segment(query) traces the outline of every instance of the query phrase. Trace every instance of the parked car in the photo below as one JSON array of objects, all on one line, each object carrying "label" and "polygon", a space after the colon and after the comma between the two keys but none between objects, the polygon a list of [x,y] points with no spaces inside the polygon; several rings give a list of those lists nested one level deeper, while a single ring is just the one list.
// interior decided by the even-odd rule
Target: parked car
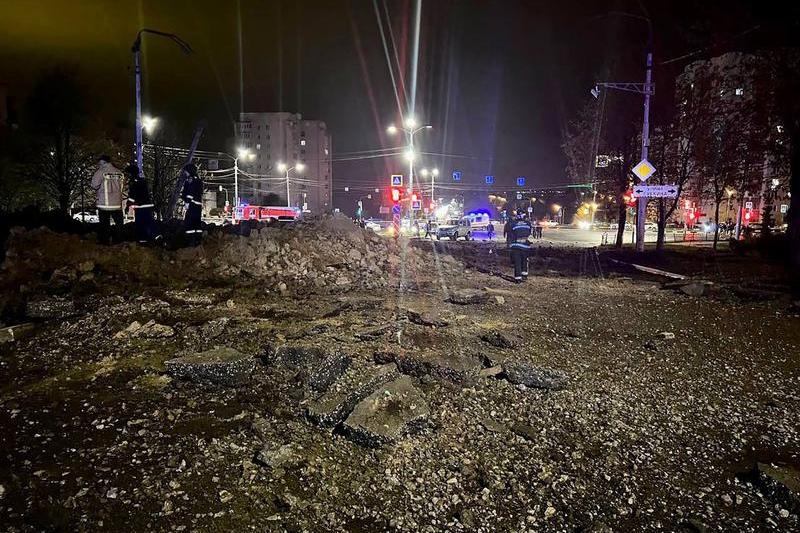
[{"label": "parked car", "polygon": [[94,213],[84,212],[80,212],[73,215],[73,219],[80,222],[84,221],[87,223],[99,223],[99,216]]},{"label": "parked car", "polygon": [[376,221],[371,219],[368,219],[364,221],[365,227],[366,229],[370,229],[374,232],[378,233],[383,230],[381,224]]},{"label": "parked car", "polygon": [[471,237],[471,220],[467,217],[462,217],[461,219],[455,220],[451,220],[444,224],[439,225],[436,231],[436,236],[437,240],[441,240],[443,238],[449,238],[454,241],[461,237],[469,241]]}]

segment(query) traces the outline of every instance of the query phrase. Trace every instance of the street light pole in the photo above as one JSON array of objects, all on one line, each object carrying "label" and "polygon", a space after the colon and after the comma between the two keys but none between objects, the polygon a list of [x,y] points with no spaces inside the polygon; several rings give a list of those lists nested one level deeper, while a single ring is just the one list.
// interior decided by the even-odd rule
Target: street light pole
[{"label": "street light pole", "polygon": [[285,173],[286,183],[287,206],[287,207],[291,207],[290,196],[290,189],[289,172],[290,168],[287,168]]},{"label": "street light pole", "polygon": [[135,126],[136,157],[139,177],[143,176],[143,153],[142,146],[143,144],[142,129],[141,90],[141,65],[140,61],[141,35],[140,31],[133,46],[135,74],[136,121]]},{"label": "street light pole", "polygon": [[143,33],[151,33],[169,38],[178,44],[184,53],[188,55],[193,52],[191,46],[176,35],[147,28],[142,28],[137,34],[131,49],[134,56],[135,78],[136,121],[135,126],[135,139],[136,159],[140,178],[143,174],[142,133],[141,88],[141,39]]},{"label": "street light pole", "polygon": [[238,184],[238,175],[239,171],[238,164],[238,156],[234,158],[234,209],[238,208],[239,203]]},{"label": "street light pole", "polygon": [[295,170],[298,172],[302,172],[305,166],[302,162],[297,162],[294,166],[290,167],[284,163],[278,163],[278,170],[285,171],[286,188],[287,200],[287,207],[291,207],[290,196],[290,180],[289,175],[290,171]]}]

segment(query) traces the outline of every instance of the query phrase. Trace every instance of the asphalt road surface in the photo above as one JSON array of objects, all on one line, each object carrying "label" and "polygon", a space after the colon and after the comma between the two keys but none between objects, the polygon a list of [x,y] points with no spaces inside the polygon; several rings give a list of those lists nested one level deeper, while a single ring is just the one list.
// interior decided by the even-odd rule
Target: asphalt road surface
[{"label": "asphalt road surface", "polygon": [[[591,247],[603,244],[605,234],[606,243],[613,243],[616,238],[616,230],[612,231],[593,230],[565,227],[548,228],[544,227],[542,239],[533,240],[534,245],[557,246]],[[684,236],[683,231],[668,231],[666,233],[666,242],[684,242]],[[687,241],[704,241],[702,232],[688,235]],[[656,242],[656,231],[648,231],[645,235],[646,242]],[[485,232],[474,232],[472,238],[479,241],[488,239]],[[633,231],[625,231],[625,243],[634,243]],[[495,235],[493,241],[503,241],[502,234]],[[709,238],[714,237],[710,233]]]}]

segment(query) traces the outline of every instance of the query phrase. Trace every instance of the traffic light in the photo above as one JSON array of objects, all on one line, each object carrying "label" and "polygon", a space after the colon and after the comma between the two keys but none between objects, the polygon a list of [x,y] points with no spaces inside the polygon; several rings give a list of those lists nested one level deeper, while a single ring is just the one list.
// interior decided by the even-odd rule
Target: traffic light
[{"label": "traffic light", "polygon": [[629,189],[629,190],[624,193],[622,198],[624,203],[629,207],[634,207],[636,204],[636,199],[633,195],[633,191]]},{"label": "traffic light", "polygon": [[402,195],[402,189],[399,187],[391,187],[391,198],[392,202],[397,203],[399,203],[401,199]]},{"label": "traffic light", "polygon": [[750,221],[751,217],[751,210],[749,209],[748,208],[745,212],[744,217],[746,221]]}]

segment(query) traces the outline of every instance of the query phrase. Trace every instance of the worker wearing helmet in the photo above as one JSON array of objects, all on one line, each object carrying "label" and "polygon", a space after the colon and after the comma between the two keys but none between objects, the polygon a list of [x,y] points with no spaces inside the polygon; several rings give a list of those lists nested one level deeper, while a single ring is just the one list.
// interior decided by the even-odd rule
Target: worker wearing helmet
[{"label": "worker wearing helmet", "polygon": [[202,238],[202,230],[201,226],[202,212],[203,182],[199,176],[197,168],[194,164],[187,164],[183,170],[186,175],[181,197],[185,203],[186,207],[184,223],[184,231],[190,246],[195,246],[199,245]]}]

